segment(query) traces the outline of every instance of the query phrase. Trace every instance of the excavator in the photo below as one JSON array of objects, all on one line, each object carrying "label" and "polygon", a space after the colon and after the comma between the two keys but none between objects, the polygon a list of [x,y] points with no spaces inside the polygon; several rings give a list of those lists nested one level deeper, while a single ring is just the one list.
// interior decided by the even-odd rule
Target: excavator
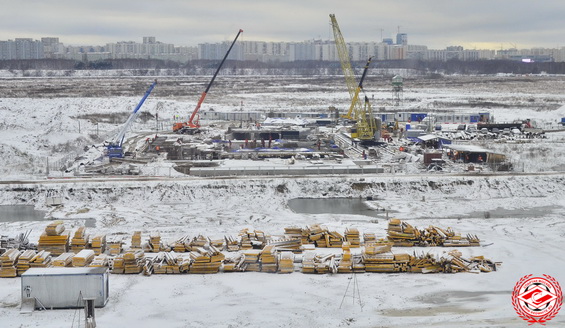
[{"label": "excavator", "polygon": [[205,90],[201,95],[196,106],[187,122],[179,122],[173,124],[173,132],[183,134],[192,134],[196,132],[200,127],[200,125],[197,114],[203,102],[215,79],[221,68],[228,56],[239,36],[244,30],[240,29],[230,46],[218,67],[211,80],[208,84]]},{"label": "excavator", "polygon": [[119,131],[115,137],[106,144],[106,153],[109,158],[124,158],[123,144],[126,132],[134,121],[137,116],[139,110],[157,83],[157,80],[155,80],[148,89],[138,104],[128,118],[125,123]]}]

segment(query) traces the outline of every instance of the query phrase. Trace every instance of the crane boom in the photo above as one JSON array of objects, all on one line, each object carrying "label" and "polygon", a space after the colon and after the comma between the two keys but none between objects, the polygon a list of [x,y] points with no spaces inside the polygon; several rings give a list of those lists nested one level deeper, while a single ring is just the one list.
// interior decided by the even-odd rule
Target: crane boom
[{"label": "crane boom", "polygon": [[343,115],[342,117],[350,120],[354,120],[354,109],[360,110],[361,106],[360,102],[352,102],[355,96],[357,85],[354,71],[351,65],[348,49],[340,29],[336,18],[334,14],[330,14],[330,18],[333,31],[334,37],[335,42],[343,73],[346,81],[346,83],[352,104],[347,114]]},{"label": "crane boom", "polygon": [[173,126],[173,132],[181,132],[187,128],[199,128],[200,126],[198,119],[194,120],[203,102],[215,79],[228,56],[232,49],[239,36],[244,30],[240,29],[223,58],[216,70],[211,80],[208,84],[205,90],[201,95],[194,110],[193,111],[188,121],[188,122],[175,123]]},{"label": "crane boom", "polygon": [[137,116],[139,110],[142,106],[145,101],[150,94],[157,83],[157,80],[155,80],[148,89],[138,104],[134,109],[116,136],[107,144],[108,157],[123,157],[123,151],[122,147],[125,136],[129,128],[134,121]]}]

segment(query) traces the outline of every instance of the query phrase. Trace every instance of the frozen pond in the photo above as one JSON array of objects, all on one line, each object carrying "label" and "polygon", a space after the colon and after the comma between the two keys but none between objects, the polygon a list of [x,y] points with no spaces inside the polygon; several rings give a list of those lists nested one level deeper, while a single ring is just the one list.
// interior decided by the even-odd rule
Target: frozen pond
[{"label": "frozen pond", "polygon": [[288,205],[295,213],[310,214],[320,214],[324,213],[362,215],[372,217],[384,218],[384,212],[379,212],[367,205],[363,199],[359,198],[324,198],[320,199],[310,198],[296,198],[288,201]]}]

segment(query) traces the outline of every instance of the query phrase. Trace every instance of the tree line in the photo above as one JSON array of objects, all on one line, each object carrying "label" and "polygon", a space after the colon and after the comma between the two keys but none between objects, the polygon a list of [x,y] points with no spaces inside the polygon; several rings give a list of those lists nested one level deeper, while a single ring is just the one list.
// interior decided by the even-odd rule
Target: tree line
[{"label": "tree line", "polygon": [[[172,75],[190,75],[209,74],[216,69],[219,61],[215,60],[196,60],[185,63],[154,59],[109,59],[94,61],[79,61],[67,59],[41,59],[37,60],[0,60],[0,70],[7,70],[13,72],[21,71],[40,70],[66,71],[70,74],[76,70],[136,70],[134,74],[143,75],[151,74],[158,70],[161,74]],[[385,71],[399,69],[411,70],[415,74],[425,75],[446,74],[476,75],[481,74],[565,74],[565,62],[542,62],[526,63],[518,61],[504,60],[487,60],[465,61],[455,59],[446,61],[402,60],[373,61],[371,65],[372,70],[381,70]],[[342,74],[340,62],[324,61],[267,62],[254,61],[236,61],[232,60],[226,62],[222,68],[223,74],[240,75],[260,74],[267,75],[337,75]],[[361,70],[366,62],[353,62],[353,66]]]}]

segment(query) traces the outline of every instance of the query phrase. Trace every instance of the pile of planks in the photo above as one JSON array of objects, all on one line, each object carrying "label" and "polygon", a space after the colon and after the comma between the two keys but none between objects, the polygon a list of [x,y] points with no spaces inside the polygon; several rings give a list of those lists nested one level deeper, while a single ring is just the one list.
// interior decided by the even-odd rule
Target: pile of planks
[{"label": "pile of planks", "polygon": [[109,256],[106,254],[101,254],[96,256],[95,256],[91,263],[90,262],[89,267],[108,267],[109,265]]},{"label": "pile of planks", "polygon": [[0,256],[0,277],[5,278],[11,278],[17,276],[17,271],[16,264],[21,254],[19,250],[13,248],[8,250]]},{"label": "pile of planks", "polygon": [[36,251],[34,250],[27,250],[22,252],[18,259],[16,269],[17,267],[17,275],[19,276],[30,268],[30,264],[32,259],[36,256]]},{"label": "pile of planks", "polygon": [[439,227],[433,226],[420,230],[403,221],[396,219],[390,219],[388,227],[388,240],[393,242],[395,246],[437,246],[452,247],[459,246],[463,247],[468,246],[480,246],[480,239],[475,235],[468,234],[466,237],[462,237],[459,233],[455,233],[451,228],[444,229]]},{"label": "pile of planks", "polygon": [[365,245],[365,249],[363,250],[362,257],[366,272],[375,272],[379,273],[392,272],[405,272],[409,271],[409,264],[411,257],[407,254],[403,253],[395,254],[391,251],[392,243],[371,243]]},{"label": "pile of planks", "polygon": [[351,244],[350,246],[350,242],[344,242],[342,246],[343,253],[338,265],[337,270],[338,273],[349,273],[353,272],[352,261],[352,255],[350,250]]},{"label": "pile of planks", "polygon": [[50,252],[42,250],[42,251],[37,252],[37,253],[30,261],[30,267],[33,268],[45,268],[51,266],[52,262],[52,257]]},{"label": "pile of planks", "polygon": [[187,273],[190,268],[191,260],[188,258],[186,258],[175,252],[160,252],[149,262],[153,269],[153,273],[158,274],[174,274]]},{"label": "pile of planks", "polygon": [[261,272],[274,273],[278,272],[278,267],[276,250],[274,245],[268,245],[264,247],[259,256],[259,258],[261,265]]},{"label": "pile of planks", "polygon": [[365,233],[364,232],[363,237],[364,244],[372,243],[376,243],[377,241],[376,234],[374,233]]},{"label": "pile of planks", "polygon": [[56,255],[60,255],[68,251],[69,243],[69,238],[70,232],[65,230],[64,224],[62,220],[56,220],[49,224],[46,228],[43,234],[40,236],[38,244],[38,250],[43,250],[51,252],[51,254]]},{"label": "pile of planks", "polygon": [[247,271],[255,272],[259,272],[261,267],[260,268],[259,258],[262,252],[262,250],[258,249],[246,249],[248,250],[243,250],[242,253],[244,257],[244,270]]},{"label": "pile of planks", "polygon": [[291,251],[280,251],[278,261],[279,273],[290,273],[294,272],[294,253]]},{"label": "pile of planks", "polygon": [[85,227],[79,227],[75,232],[72,239],[71,240],[71,250],[75,253],[77,253],[87,248],[88,244],[89,237],[85,232]]},{"label": "pile of planks", "polygon": [[238,240],[232,236],[224,236],[225,247],[228,252],[232,252],[239,251],[240,249],[240,244]]},{"label": "pile of planks", "polygon": [[134,232],[131,239],[131,247],[129,247],[133,250],[138,250],[142,249],[141,242],[142,244],[141,235],[141,231],[134,231]]},{"label": "pile of planks", "polygon": [[[302,245],[313,244],[317,247],[324,248],[341,248],[345,237],[336,231],[331,231],[319,224],[315,224],[304,228],[290,227],[285,229],[285,234],[290,238],[298,239],[299,233],[300,228],[300,238]],[[350,230],[352,234],[351,238],[358,240],[359,236],[358,231],[355,237],[355,229]],[[361,242],[354,241],[358,246]]]},{"label": "pile of planks", "polygon": [[359,248],[361,243],[359,230],[356,228],[347,228],[345,231],[345,240],[350,243],[350,247],[353,248]]},{"label": "pile of planks", "polygon": [[94,251],[95,255],[98,255],[105,252],[106,248],[106,236],[107,235],[103,234],[101,235],[97,235],[92,238],[91,245],[91,249]]},{"label": "pile of planks", "polygon": [[60,267],[71,267],[73,258],[76,254],[72,252],[67,252],[62,254],[61,254],[54,259],[53,262],[53,266]]},{"label": "pile of planks", "polygon": [[190,241],[190,237],[186,235],[174,241],[172,245],[172,250],[177,253],[181,253],[186,252],[191,250]]},{"label": "pile of planks", "polygon": [[268,245],[270,245],[274,246],[277,251],[290,251],[296,253],[301,253],[303,249],[302,246],[300,239],[299,239],[293,238],[295,239],[289,239],[271,240]]},{"label": "pile of planks", "polygon": [[112,273],[125,274],[138,274],[142,272],[145,260],[145,255],[142,250],[138,249],[139,250],[132,250],[119,255],[114,259],[112,269]]},{"label": "pile of planks", "polygon": [[241,230],[239,234],[240,238],[240,250],[257,249],[262,249],[267,243],[267,238],[263,231],[257,230],[251,230],[247,228],[242,230]]},{"label": "pile of planks", "polygon": [[90,249],[83,249],[75,255],[72,259],[72,266],[75,267],[82,267],[89,266],[92,261],[94,260],[95,254],[94,250]]},{"label": "pile of planks", "polygon": [[285,227],[284,230],[285,230],[284,234],[290,239],[297,239],[301,241],[301,244],[308,244],[309,242],[309,235],[306,229],[304,229],[300,227],[293,226],[291,227]]},{"label": "pile of planks", "polygon": [[192,274],[204,274],[215,273],[219,272],[219,270],[225,257],[217,247],[210,245],[206,247],[198,247],[194,248],[189,254],[189,256],[192,261],[188,272]]},{"label": "pile of planks", "polygon": [[240,272],[245,271],[245,256],[242,254],[238,254],[233,257],[225,258],[223,262],[223,271],[226,272]]},{"label": "pile of planks", "polygon": [[115,256],[120,254],[123,250],[123,241],[121,237],[115,237],[110,240],[107,240],[107,247],[109,254]]},{"label": "pile of planks", "polygon": [[309,251],[304,253],[302,265],[302,273],[316,273],[320,274],[333,273],[337,273],[337,265],[335,259],[335,254],[322,255],[318,255],[314,252]]},{"label": "pile of planks", "polygon": [[151,251],[152,252],[156,252],[156,253],[160,252],[165,249],[162,246],[161,241],[161,237],[159,232],[157,231],[155,231],[150,233],[149,247]]}]

